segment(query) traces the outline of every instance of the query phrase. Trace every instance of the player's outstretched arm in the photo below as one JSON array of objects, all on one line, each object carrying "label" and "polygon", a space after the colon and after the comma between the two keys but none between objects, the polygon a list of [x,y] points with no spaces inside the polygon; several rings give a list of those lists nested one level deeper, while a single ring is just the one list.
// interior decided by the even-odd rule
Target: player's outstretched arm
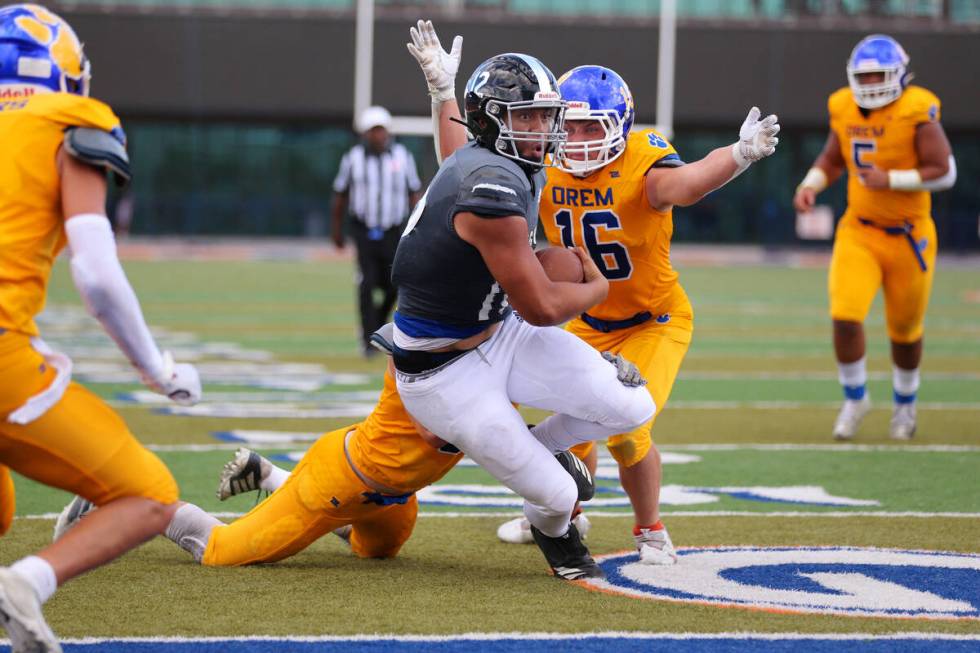
[{"label": "player's outstretched arm", "polygon": [[761,111],[753,106],[741,127],[738,141],[732,145],[716,149],[700,160],[680,167],[662,168],[655,167],[648,171],[644,182],[648,200],[651,206],[662,211],[676,205],[687,206],[695,203],[707,194],[732,180],[755,162],[772,154],[778,142],[777,135],[780,129],[777,116],[773,114],[760,120]]},{"label": "player's outstretched arm", "polygon": [[574,250],[582,262],[585,278],[583,283],[551,282],[530,246],[526,218],[515,216],[488,219],[469,212],[460,212],[455,217],[454,225],[459,236],[479,250],[492,275],[508,295],[508,301],[528,323],[538,326],[550,326],[560,324],[576,316],[604,300],[608,292],[608,283],[589,256],[580,247]]},{"label": "player's outstretched arm", "polygon": [[188,364],[175,364],[169,352],[160,352],[145,322],[139,303],[118,259],[114,237],[105,212],[106,183],[104,171],[77,160],[61,150],[57,156],[62,185],[62,204],[73,280],[88,310],[101,324],[140,373],[143,381],[147,386],[181,404],[193,404],[200,400],[201,386],[196,368]]},{"label": "player's outstretched arm", "polygon": [[796,190],[793,202],[796,210],[801,213],[806,213],[814,207],[817,194],[836,181],[841,175],[846,167],[842,154],[839,140],[835,132],[830,131],[823,149]]},{"label": "player's outstretched arm", "polygon": [[433,133],[437,159],[439,163],[467,142],[465,127],[453,120],[460,120],[461,116],[455,94],[455,80],[461,57],[463,37],[458,35],[454,39],[450,52],[444,51],[431,21],[419,20],[415,27],[410,28],[411,41],[406,47],[419,64],[425,76],[432,102]]}]

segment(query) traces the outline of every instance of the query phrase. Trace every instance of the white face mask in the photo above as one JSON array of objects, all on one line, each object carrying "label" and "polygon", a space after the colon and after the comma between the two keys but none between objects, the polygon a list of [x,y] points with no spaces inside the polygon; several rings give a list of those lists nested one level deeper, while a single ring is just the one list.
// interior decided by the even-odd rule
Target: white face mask
[{"label": "white face mask", "polygon": [[[863,66],[857,70],[849,65],[847,71],[849,84],[856,103],[863,109],[876,109],[887,105],[899,98],[904,90],[903,79],[906,74],[905,66],[877,67]],[[884,81],[873,83],[861,83],[859,76],[868,73],[882,73]]]},{"label": "white face mask", "polygon": [[600,138],[589,140],[569,140],[562,149],[556,165],[562,170],[578,176],[586,176],[612,162],[622,154],[625,148],[625,137],[623,131],[623,118],[614,112],[606,111],[590,111],[587,107],[575,106],[576,103],[570,105],[566,113],[566,124],[571,121],[597,121],[605,134]]}]

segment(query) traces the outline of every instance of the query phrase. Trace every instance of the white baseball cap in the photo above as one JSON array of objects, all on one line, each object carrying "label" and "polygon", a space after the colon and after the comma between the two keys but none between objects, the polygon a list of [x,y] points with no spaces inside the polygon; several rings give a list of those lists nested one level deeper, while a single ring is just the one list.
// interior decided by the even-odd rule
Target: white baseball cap
[{"label": "white baseball cap", "polygon": [[358,128],[361,133],[366,132],[374,127],[382,127],[390,131],[392,118],[388,110],[380,106],[370,106],[362,111],[358,119]]}]

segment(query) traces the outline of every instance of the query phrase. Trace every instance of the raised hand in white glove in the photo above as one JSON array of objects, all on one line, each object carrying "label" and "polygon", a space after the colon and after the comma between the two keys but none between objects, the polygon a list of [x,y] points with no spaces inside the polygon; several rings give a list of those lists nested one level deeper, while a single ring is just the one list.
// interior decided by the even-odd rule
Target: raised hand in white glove
[{"label": "raised hand in white glove", "polygon": [[167,350],[162,353],[162,370],[155,379],[144,374],[143,381],[153,391],[166,396],[179,405],[190,406],[200,401],[202,393],[200,378],[196,368],[190,364],[179,364],[174,362],[172,354]]},{"label": "raised hand in white glove", "polygon": [[463,37],[457,35],[454,39],[450,52],[444,51],[431,21],[419,20],[416,27],[410,28],[412,43],[407,44],[408,50],[418,62],[425,76],[433,102],[451,101],[455,99],[455,79],[460,63]]},{"label": "raised hand in white glove", "polygon": [[733,145],[732,152],[733,158],[741,170],[751,164],[774,153],[779,140],[776,136],[781,129],[776,114],[771,114],[759,121],[761,113],[758,107],[752,107],[740,129],[738,142]]}]

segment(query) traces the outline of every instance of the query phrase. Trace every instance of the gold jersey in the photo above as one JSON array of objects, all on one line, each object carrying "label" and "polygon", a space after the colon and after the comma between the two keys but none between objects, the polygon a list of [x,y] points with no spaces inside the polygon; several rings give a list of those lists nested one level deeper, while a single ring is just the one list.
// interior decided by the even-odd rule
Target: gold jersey
[{"label": "gold jersey", "polygon": [[916,127],[921,124],[940,121],[940,101],[934,94],[920,86],[909,86],[897,100],[882,108],[864,112],[858,107],[849,88],[845,87],[832,94],[827,101],[831,130],[837,135],[849,176],[847,190],[849,211],[859,217],[886,224],[898,224],[930,216],[931,198],[929,191],[905,191],[866,188],[860,181],[859,171],[874,166],[884,170],[918,168],[919,162],[915,145]]},{"label": "gold jersey", "polygon": [[61,203],[60,179],[55,157],[63,142],[65,129],[72,127],[88,127],[121,134],[120,121],[108,106],[92,98],[64,93],[42,93],[22,98],[0,101],[0,142],[3,146],[0,156],[0,328],[33,336],[39,333],[33,318],[44,308],[48,280],[54,260],[66,243]]},{"label": "gold jersey", "polygon": [[610,282],[607,299],[588,311],[589,315],[603,320],[616,321],[630,318],[641,312],[649,312],[656,316],[667,312],[678,277],[670,262],[670,244],[673,231],[672,210],[658,211],[651,207],[646,196],[644,178],[648,170],[656,164],[677,165],[680,160],[673,146],[654,129],[630,132],[624,153],[611,163],[583,178],[548,167],[548,180],[541,197],[540,218],[549,242],[556,246],[579,246],[587,250]]},{"label": "gold jersey", "polygon": [[391,374],[386,372],[384,378],[384,386],[377,405],[365,421],[356,426],[354,436],[348,441],[347,450],[353,465],[367,477],[387,487],[407,493],[419,490],[439,480],[462,458],[462,454],[449,454],[441,452],[430,445],[419,436],[397,392],[395,381]]}]

